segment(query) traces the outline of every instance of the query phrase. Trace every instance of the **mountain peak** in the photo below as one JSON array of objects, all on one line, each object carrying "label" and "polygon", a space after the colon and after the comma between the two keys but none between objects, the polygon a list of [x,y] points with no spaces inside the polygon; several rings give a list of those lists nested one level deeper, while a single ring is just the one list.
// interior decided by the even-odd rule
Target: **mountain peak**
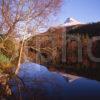
[{"label": "mountain peak", "polygon": [[70,17],[66,19],[65,23],[76,21],[76,20],[71,17]]},{"label": "mountain peak", "polygon": [[78,21],[71,17],[69,17],[69,19],[68,17],[64,23],[64,26],[71,26],[80,24],[82,23]]}]

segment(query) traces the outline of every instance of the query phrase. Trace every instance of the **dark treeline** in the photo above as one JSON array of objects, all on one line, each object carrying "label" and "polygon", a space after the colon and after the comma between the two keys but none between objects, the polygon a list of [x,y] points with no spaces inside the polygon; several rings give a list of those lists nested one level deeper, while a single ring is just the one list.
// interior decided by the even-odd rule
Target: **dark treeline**
[{"label": "dark treeline", "polygon": [[88,34],[90,37],[95,36],[100,36],[100,22],[96,22],[98,23],[91,23],[83,25],[77,26],[78,27],[73,27],[73,28],[69,30],[69,34],[73,34],[78,33],[82,35],[83,34]]}]

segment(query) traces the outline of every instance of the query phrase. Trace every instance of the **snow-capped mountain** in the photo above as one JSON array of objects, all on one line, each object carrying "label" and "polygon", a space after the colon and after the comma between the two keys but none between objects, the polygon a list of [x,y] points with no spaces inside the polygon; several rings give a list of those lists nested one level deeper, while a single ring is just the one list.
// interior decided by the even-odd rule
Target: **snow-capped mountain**
[{"label": "snow-capped mountain", "polygon": [[61,25],[63,26],[70,26],[82,24],[82,23],[78,21],[73,18],[69,17],[70,18],[67,18],[65,22],[63,22],[65,23]]}]

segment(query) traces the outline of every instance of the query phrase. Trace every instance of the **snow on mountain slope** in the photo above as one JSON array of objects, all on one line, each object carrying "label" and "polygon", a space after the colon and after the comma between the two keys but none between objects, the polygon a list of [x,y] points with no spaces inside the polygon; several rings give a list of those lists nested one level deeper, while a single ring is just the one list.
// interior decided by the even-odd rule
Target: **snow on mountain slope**
[{"label": "snow on mountain slope", "polygon": [[65,23],[60,26],[70,26],[82,24],[82,23],[78,21],[73,18],[69,17],[70,18],[67,18],[65,22],[63,22]]}]

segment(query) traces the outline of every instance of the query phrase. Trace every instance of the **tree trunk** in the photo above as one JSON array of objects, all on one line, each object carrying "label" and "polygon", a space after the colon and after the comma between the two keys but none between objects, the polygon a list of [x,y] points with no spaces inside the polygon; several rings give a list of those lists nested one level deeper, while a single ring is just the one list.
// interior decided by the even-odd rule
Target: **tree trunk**
[{"label": "tree trunk", "polygon": [[25,37],[25,35],[22,41],[20,51],[18,63],[17,68],[15,72],[15,74],[17,74],[20,68],[21,59],[23,50],[24,42],[25,38],[24,40]]}]

